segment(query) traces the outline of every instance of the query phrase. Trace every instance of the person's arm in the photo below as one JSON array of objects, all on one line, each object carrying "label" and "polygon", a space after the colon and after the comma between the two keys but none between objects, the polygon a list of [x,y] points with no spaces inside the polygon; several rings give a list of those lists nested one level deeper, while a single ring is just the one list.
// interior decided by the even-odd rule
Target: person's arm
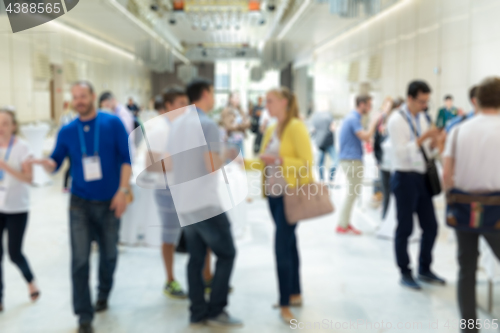
[{"label": "person's arm", "polygon": [[453,188],[454,186],[455,161],[453,157],[445,157],[443,160],[443,181],[444,187],[446,191]]},{"label": "person's arm", "polygon": [[[278,165],[282,165],[284,171],[287,176],[289,172],[294,172],[295,175],[300,174],[302,168],[312,168],[313,164],[313,156],[309,134],[307,128],[303,122],[298,122],[291,130],[293,134],[291,137],[293,141],[293,145],[298,156],[296,157],[280,156]],[[277,157],[264,154],[260,156],[265,164],[274,164]]]},{"label": "person's arm", "polygon": [[457,140],[458,130],[455,126],[449,134],[445,144],[445,148],[443,152],[443,183],[446,191],[453,188],[455,184],[455,156]]},{"label": "person's arm", "polygon": [[379,122],[380,116],[377,116],[370,124],[368,130],[364,130],[360,122],[356,128],[354,128],[354,129],[356,136],[361,140],[366,142],[371,141],[373,137]]},{"label": "person's arm", "polygon": [[22,163],[21,170],[16,170],[12,168],[9,164],[2,160],[0,160],[0,169],[1,169],[8,173],[19,181],[27,183],[31,183],[33,179],[32,168],[32,163],[29,163],[29,161],[25,161]]},{"label": "person's arm", "polygon": [[34,159],[29,159],[25,162],[31,165],[34,164],[40,165],[44,168],[46,172],[50,174],[56,172],[59,168],[68,154],[68,149],[66,144],[67,140],[64,130],[60,130],[58,136],[56,146],[53,152],[50,157],[46,158]]},{"label": "person's arm", "polygon": [[111,201],[110,210],[114,210],[115,216],[119,219],[125,211],[127,206],[127,196],[130,192],[130,183],[131,173],[132,173],[130,156],[128,148],[128,137],[124,126],[119,119],[116,119],[114,124],[115,132],[114,136],[116,141],[117,152],[122,161],[120,173],[120,184],[118,189]]}]

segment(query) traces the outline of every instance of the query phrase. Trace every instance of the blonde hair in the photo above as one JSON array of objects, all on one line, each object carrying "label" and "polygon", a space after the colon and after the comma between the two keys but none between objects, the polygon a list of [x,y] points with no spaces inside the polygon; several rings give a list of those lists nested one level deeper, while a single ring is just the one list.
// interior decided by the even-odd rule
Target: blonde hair
[{"label": "blonde hair", "polygon": [[286,87],[281,87],[272,89],[267,92],[272,93],[281,98],[287,100],[287,105],[286,116],[285,121],[280,125],[279,123],[277,129],[278,137],[281,137],[283,131],[291,119],[295,118],[299,118],[299,111],[297,102],[295,94]]},{"label": "blonde hair", "polygon": [[15,127],[13,134],[16,135],[17,135],[19,131],[18,124],[14,108],[9,106],[3,106],[5,107],[0,107],[0,113],[2,113],[10,115],[12,119],[13,124]]}]

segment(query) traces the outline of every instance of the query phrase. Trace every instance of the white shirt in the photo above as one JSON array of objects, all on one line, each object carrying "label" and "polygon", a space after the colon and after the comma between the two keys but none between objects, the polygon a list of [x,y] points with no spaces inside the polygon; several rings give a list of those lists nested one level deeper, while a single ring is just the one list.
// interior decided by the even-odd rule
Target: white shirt
[{"label": "white shirt", "polygon": [[[426,116],[422,112],[413,117],[408,110],[407,106],[403,105],[401,109],[404,113],[404,115],[398,110],[394,111],[388,120],[388,132],[389,136],[387,140],[390,140],[392,155],[390,159],[392,171],[413,172],[424,174],[426,173],[426,167],[425,160],[419,147],[416,142],[414,132],[409,123],[410,118],[414,129],[416,129],[419,136],[426,132],[430,128],[430,124]],[[428,158],[431,156],[429,146],[431,140],[426,140],[423,145]]]},{"label": "white shirt", "polygon": [[[6,195],[4,207],[0,207],[0,212],[5,213],[24,213],[29,211],[29,193],[30,188],[29,184],[22,182],[11,175],[9,173],[4,171],[4,177],[3,184],[6,188]],[[32,156],[32,152],[27,143],[17,137],[13,145],[7,162],[9,166],[16,170],[21,171],[22,169],[22,163]],[[4,159],[7,148],[5,147],[0,148],[0,158]]]},{"label": "white shirt", "polygon": [[[447,137],[444,155],[444,157],[455,157],[455,174],[454,176],[455,188],[465,191],[472,192],[489,192],[500,191],[500,173],[497,168],[500,164],[500,156],[498,148],[500,141],[500,115],[489,115],[479,114],[474,117],[454,127]],[[455,138],[456,140],[456,157],[454,148]]]}]

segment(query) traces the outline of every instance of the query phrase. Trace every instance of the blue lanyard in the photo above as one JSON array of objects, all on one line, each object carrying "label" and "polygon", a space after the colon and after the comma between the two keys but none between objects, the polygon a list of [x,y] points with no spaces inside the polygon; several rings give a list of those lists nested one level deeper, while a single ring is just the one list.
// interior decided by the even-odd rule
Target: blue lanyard
[{"label": "blue lanyard", "polygon": [[[85,142],[83,130],[83,126],[80,121],[79,127],[78,125],[79,132],[79,136],[82,154],[85,158],[87,155],[87,150]],[[98,155],[99,139],[99,131],[98,114],[95,119],[95,128],[94,151],[94,155],[97,156]]]},{"label": "blue lanyard", "polygon": [[[421,131],[419,119],[420,114],[417,115],[417,117],[413,117],[408,110],[405,110],[405,112],[406,116],[411,128],[411,134],[412,138],[415,134],[414,132],[416,132],[418,137],[421,135]],[[416,131],[414,131],[414,127],[413,123],[412,118],[415,119],[416,129]]]},{"label": "blue lanyard", "polygon": [[[14,141],[14,135],[12,135],[7,149],[4,157],[4,161],[7,162],[10,156],[12,148]],[[0,180],[3,180],[4,176],[4,170],[0,170]]]}]

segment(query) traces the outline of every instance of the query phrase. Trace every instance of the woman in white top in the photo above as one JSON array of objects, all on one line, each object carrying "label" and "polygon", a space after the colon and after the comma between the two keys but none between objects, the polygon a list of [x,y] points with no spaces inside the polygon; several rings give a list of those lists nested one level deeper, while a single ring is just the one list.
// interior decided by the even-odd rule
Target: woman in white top
[{"label": "woman in white top", "polygon": [[[481,196],[489,194],[499,198],[500,186],[500,173],[498,169],[500,162],[500,155],[497,150],[500,142],[500,77],[485,79],[480,85],[476,93],[476,99],[479,105],[479,114],[463,122],[454,128],[447,137],[444,158],[443,174],[445,187],[468,193],[475,193]],[[487,231],[480,225],[488,220],[496,221],[500,220],[500,216],[482,216],[482,208],[480,214],[457,216],[464,219],[468,223],[456,228],[458,247],[459,276],[458,281],[458,300],[462,319],[465,323],[463,331],[470,332],[478,332],[476,308],[476,296],[475,292],[477,263],[479,254],[478,247],[479,236],[483,236],[498,259],[500,259],[500,230],[494,227]],[[458,220],[451,217],[448,217],[448,224],[452,225]],[[480,224],[476,224],[475,216],[481,216]],[[481,206],[480,202],[475,206]]]},{"label": "woman in white top", "polygon": [[[36,301],[39,297],[40,293],[35,283],[34,278],[27,261],[21,251],[23,238],[27,225],[29,206],[29,185],[32,180],[32,167],[27,161],[31,156],[31,152],[27,144],[22,140],[17,137],[17,122],[13,111],[6,108],[0,108],[0,261],[2,260],[3,254],[3,232],[6,231],[8,235],[8,250],[11,261],[17,265],[21,271],[28,284],[30,296],[32,301]],[[3,291],[2,268],[0,263],[0,311],[4,310],[2,301]]]}]

